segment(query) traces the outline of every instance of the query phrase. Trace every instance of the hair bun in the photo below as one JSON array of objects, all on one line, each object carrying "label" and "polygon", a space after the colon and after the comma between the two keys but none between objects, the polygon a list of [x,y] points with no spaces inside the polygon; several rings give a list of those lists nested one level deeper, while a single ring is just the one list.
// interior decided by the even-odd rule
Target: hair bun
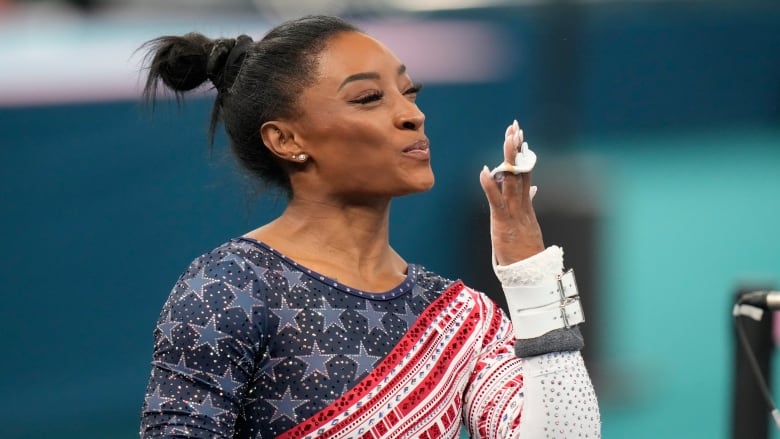
[{"label": "hair bun", "polygon": [[176,91],[186,91],[194,89],[203,83],[207,78],[206,70],[207,58],[206,47],[211,45],[211,40],[199,33],[190,33],[183,36],[170,36],[162,37],[152,41],[154,56],[151,67],[152,71],[157,74],[164,84]]},{"label": "hair bun", "polygon": [[252,38],[246,35],[242,35],[235,39],[224,39],[216,40],[208,56],[208,60],[206,66],[206,74],[218,91],[223,92],[231,87],[237,76],[244,59],[247,50],[252,42]]},{"label": "hair bun", "polygon": [[213,40],[194,32],[181,36],[163,36],[147,42],[142,48],[148,48],[146,61],[150,70],[144,92],[146,99],[153,102],[156,95],[158,82],[162,81],[167,87],[178,93],[193,90],[209,79],[220,92],[228,89],[234,82],[246,53],[252,42],[250,36],[242,35],[235,39],[219,39]]}]

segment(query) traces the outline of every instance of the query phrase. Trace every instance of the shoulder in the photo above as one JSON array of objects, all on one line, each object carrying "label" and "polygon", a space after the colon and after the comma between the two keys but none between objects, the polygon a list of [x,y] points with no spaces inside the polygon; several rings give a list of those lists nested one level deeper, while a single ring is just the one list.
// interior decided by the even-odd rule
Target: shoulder
[{"label": "shoulder", "polygon": [[458,313],[463,312],[462,316],[468,321],[473,330],[482,335],[483,344],[485,345],[501,340],[512,340],[512,324],[503,311],[490,297],[481,291],[467,285],[461,280],[452,280],[423,269],[418,278],[421,284],[427,283],[435,288],[426,291],[433,296],[440,307],[452,310],[459,309]]},{"label": "shoulder", "polygon": [[418,284],[422,284],[429,285],[434,288],[443,286],[445,287],[454,283],[458,279],[453,279],[430,270],[425,267],[425,266],[417,264],[409,264],[409,269],[414,271],[416,279],[415,279]]},{"label": "shoulder", "polygon": [[268,292],[268,282],[264,280],[268,268],[263,266],[262,254],[236,240],[231,240],[194,259],[179,277],[162,309],[155,331],[155,348],[158,360],[170,364],[176,364],[185,353],[189,362],[197,356],[199,363],[208,363],[212,357],[229,351],[222,349],[227,347],[241,353],[242,360],[250,364],[259,350],[263,348],[267,316],[266,299]]},{"label": "shoulder", "polygon": [[427,291],[437,296],[450,287],[457,283],[458,279],[452,279],[429,270],[423,266],[415,264],[409,264],[409,270],[413,270],[415,288],[417,292]]},{"label": "shoulder", "polygon": [[182,311],[186,309],[191,313],[199,309],[222,310],[228,311],[237,307],[251,320],[253,312],[263,305],[269,283],[266,278],[273,266],[273,259],[260,247],[254,246],[250,243],[236,239],[232,239],[194,259],[178,278],[168,298],[165,308],[172,308]]},{"label": "shoulder", "polygon": [[272,254],[261,247],[240,239],[232,239],[195,258],[180,276],[180,282],[195,278],[213,282],[242,283],[263,278],[268,270],[272,267],[274,258]]},{"label": "shoulder", "polygon": [[489,297],[480,291],[465,284],[462,280],[441,275],[435,272],[428,270],[423,266],[415,265],[417,271],[416,282],[417,285],[427,290],[432,290],[440,293],[452,288],[456,289],[465,296],[469,296],[470,300],[483,301],[492,301]]},{"label": "shoulder", "polygon": [[460,281],[462,286],[460,294],[463,300],[469,303],[484,322],[485,324],[494,325],[509,321],[501,307],[487,294]]},{"label": "shoulder", "polygon": [[419,266],[415,266],[417,270],[416,282],[417,288],[429,292],[435,296],[439,296],[445,293],[450,293],[453,300],[464,301],[477,306],[486,312],[492,314],[496,312],[500,312],[500,308],[495,303],[495,302],[482,292],[465,284],[462,280],[450,278],[436,273]]}]

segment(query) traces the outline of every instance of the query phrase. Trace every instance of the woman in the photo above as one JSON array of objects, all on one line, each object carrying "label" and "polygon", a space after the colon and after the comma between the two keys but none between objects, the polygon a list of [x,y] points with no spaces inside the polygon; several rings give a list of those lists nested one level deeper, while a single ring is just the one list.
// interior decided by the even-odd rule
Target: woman
[{"label": "woman", "polygon": [[[278,437],[454,438],[464,422],[473,437],[599,437],[600,423],[597,403],[580,355],[576,287],[571,282],[558,290],[563,251],[556,247],[545,248],[531,202],[530,173],[502,173],[498,183],[485,167],[479,177],[490,205],[494,264],[511,306],[514,325],[485,295],[405,261],[388,243],[389,206],[393,197],[429,190],[433,184],[429,144],[424,132],[425,117],[414,102],[419,91],[401,62],[385,46],[339,18],[316,16],[283,23],[257,42],[244,35],[234,40],[211,40],[195,33],[150,41],[151,64],[145,92],[153,100],[159,81],[178,93],[210,81],[217,90],[211,128],[221,119],[239,160],[263,180],[287,192],[289,203],[280,217],[201,256],[183,273],[163,308],[156,330],[153,366],[142,414],[142,436],[271,438]],[[523,135],[515,124],[506,131],[505,160],[514,164]]]}]

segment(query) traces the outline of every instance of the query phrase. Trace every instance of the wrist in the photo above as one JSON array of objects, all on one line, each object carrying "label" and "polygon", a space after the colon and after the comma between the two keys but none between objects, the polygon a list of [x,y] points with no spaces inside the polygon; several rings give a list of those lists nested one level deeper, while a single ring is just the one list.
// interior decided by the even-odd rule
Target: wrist
[{"label": "wrist", "polygon": [[510,251],[496,251],[496,260],[499,266],[507,266],[522,261],[540,253],[545,250],[544,246],[540,244],[541,245],[513,246]]},{"label": "wrist", "polygon": [[563,272],[563,252],[560,247],[552,246],[543,251],[520,261],[507,265],[497,265],[494,258],[494,270],[503,287],[515,333],[516,338],[521,339],[536,338],[556,329],[572,327],[584,321],[573,271]]},{"label": "wrist", "polygon": [[553,278],[563,272],[563,251],[560,247],[553,245],[537,253],[518,261],[504,265],[499,263],[495,257],[493,259],[493,265],[494,271],[499,280],[504,287],[509,287],[522,285],[533,286],[537,285],[548,279]]},{"label": "wrist", "polygon": [[560,278],[537,287],[524,286],[508,287],[504,288],[510,317],[513,323],[514,334],[517,339],[529,339],[539,337],[552,331],[565,328],[571,328],[584,321],[584,317],[572,271],[566,273],[567,280]]}]

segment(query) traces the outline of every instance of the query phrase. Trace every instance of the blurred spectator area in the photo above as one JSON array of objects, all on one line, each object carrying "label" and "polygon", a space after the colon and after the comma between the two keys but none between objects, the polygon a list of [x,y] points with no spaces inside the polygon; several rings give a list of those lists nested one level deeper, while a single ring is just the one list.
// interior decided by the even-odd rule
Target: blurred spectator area
[{"label": "blurred spectator area", "polygon": [[429,84],[501,84],[514,110],[539,140],[564,143],[573,136],[642,130],[686,130],[718,124],[769,123],[780,118],[780,88],[778,52],[780,6],[775,1],[647,1],[516,1],[440,0],[432,2],[390,1],[264,1],[105,0],[41,1],[4,2],[0,14],[0,58],[7,67],[0,71],[0,106],[135,99],[139,91],[141,54],[135,51],[142,42],[164,33],[181,33],[196,29],[211,36],[233,36],[242,31],[259,38],[274,22],[303,13],[338,13],[353,19],[393,48],[410,66],[410,71]]}]

